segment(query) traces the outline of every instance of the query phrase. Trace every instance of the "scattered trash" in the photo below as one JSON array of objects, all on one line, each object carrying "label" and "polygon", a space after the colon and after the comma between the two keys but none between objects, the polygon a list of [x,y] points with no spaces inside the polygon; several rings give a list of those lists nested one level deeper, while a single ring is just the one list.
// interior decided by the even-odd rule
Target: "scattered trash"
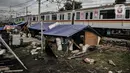
[{"label": "scattered trash", "polygon": [[62,49],[61,38],[56,38],[57,47],[58,51],[61,51]]},{"label": "scattered trash", "polygon": [[21,70],[11,70],[3,71],[6,73],[12,73],[19,72],[23,72],[22,68]]},{"label": "scattered trash", "polygon": [[126,70],[130,70],[130,69],[127,68]]},{"label": "scattered trash", "polygon": [[108,63],[111,65],[116,66],[116,65],[112,60],[108,60]]},{"label": "scattered trash", "polygon": [[108,73],[114,73],[112,71],[108,71]]},{"label": "scattered trash", "polygon": [[3,71],[11,69],[10,68],[6,66],[0,66],[0,71]]},{"label": "scattered trash", "polygon": [[108,67],[104,67],[105,70],[108,70]]},{"label": "scattered trash", "polygon": [[0,49],[0,55],[4,54],[6,51],[5,49]]},{"label": "scattered trash", "polygon": [[96,70],[87,70],[88,72],[93,73],[97,73]]},{"label": "scattered trash", "polygon": [[88,48],[90,45],[86,44],[87,45],[82,46],[82,52],[87,52]]},{"label": "scattered trash", "polygon": [[32,42],[31,44],[33,48],[36,48],[36,42]]},{"label": "scattered trash", "polygon": [[34,59],[37,60],[39,52],[41,49],[41,47],[37,47],[37,48],[31,50],[30,52]]},{"label": "scattered trash", "polygon": [[[81,57],[85,55],[84,53],[80,52],[77,54],[77,53],[70,57],[68,57],[69,60],[72,59]],[[80,54],[79,55],[79,53],[80,53]]]},{"label": "scattered trash", "polygon": [[76,50],[72,51],[72,53],[78,53],[79,51],[80,50]]},{"label": "scattered trash", "polygon": [[32,55],[38,54],[37,49],[32,49],[31,52]]},{"label": "scattered trash", "polygon": [[93,64],[96,62],[94,59],[86,58],[84,60],[86,63]]},{"label": "scattered trash", "polygon": [[119,73],[122,73],[122,70],[118,71],[115,72]]},{"label": "scattered trash", "polygon": [[88,51],[94,51],[98,49],[97,46],[89,46],[88,49]]},{"label": "scattered trash", "polygon": [[39,50],[42,48],[40,47],[35,48],[38,50]]}]

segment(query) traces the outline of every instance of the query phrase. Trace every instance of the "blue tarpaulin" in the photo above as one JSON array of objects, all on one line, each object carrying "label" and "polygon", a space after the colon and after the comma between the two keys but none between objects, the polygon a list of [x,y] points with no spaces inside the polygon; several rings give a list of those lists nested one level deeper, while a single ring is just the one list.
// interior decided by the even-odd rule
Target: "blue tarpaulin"
[{"label": "blue tarpaulin", "polygon": [[21,26],[26,24],[28,22],[21,22],[18,24],[15,25],[17,26]]},{"label": "blue tarpaulin", "polygon": [[59,25],[49,30],[43,32],[44,35],[55,36],[68,37],[72,36],[73,35],[86,28],[88,26],[84,25],[72,25],[68,24],[70,25]]},{"label": "blue tarpaulin", "polygon": [[[35,23],[37,24],[33,24],[33,25],[29,27],[29,29],[36,30],[41,30],[41,23]],[[43,30],[48,30],[49,29],[49,25],[53,24],[55,23],[43,23]]]},{"label": "blue tarpaulin", "polygon": [[3,30],[4,27],[0,27],[0,31]]},{"label": "blue tarpaulin", "polygon": [[6,27],[14,28],[19,26],[23,26],[28,22],[22,22],[18,24],[16,24],[6,25],[2,27],[0,27],[0,30],[2,30],[6,29]]}]

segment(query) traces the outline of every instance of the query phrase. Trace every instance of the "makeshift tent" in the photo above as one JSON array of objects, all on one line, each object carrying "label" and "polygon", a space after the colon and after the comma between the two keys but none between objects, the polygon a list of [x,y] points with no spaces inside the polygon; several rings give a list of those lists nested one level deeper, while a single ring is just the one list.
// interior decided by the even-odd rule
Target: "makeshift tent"
[{"label": "makeshift tent", "polygon": [[15,25],[18,26],[23,26],[28,23],[26,22],[21,22]]},{"label": "makeshift tent", "polygon": [[[37,24],[33,24],[33,25],[29,27],[29,29],[34,30],[39,30],[40,32],[41,28],[41,23],[35,23]],[[48,30],[50,25],[55,23],[43,23],[43,30]]]},{"label": "makeshift tent", "polygon": [[[98,37],[100,34],[94,30],[94,29],[89,26],[85,25],[80,25],[76,24],[78,25],[74,24],[76,25],[64,24],[66,25],[58,25],[53,28],[43,32],[44,35],[46,36],[57,37],[55,38],[59,37],[62,38],[60,37],[64,38],[60,40],[63,42],[61,43],[65,43],[66,46],[67,44],[65,39],[70,40],[70,38],[74,40],[74,42],[73,43],[77,46],[73,48],[75,48],[78,47],[79,49],[79,44],[85,44],[83,45],[87,44],[92,45],[97,45],[99,42],[99,38]],[[91,34],[94,34],[94,38],[93,35],[91,39],[89,39],[91,36],[92,35],[89,36],[90,33],[87,32],[91,32]],[[87,37],[88,35],[89,37],[89,38]],[[97,41],[94,41],[95,40]],[[91,42],[92,41],[94,42]]]},{"label": "makeshift tent", "polygon": [[56,36],[65,37],[69,37],[84,29],[88,26],[85,25],[57,25],[57,26],[49,30],[43,32],[45,33],[42,34],[49,36]]},{"label": "makeshift tent", "polygon": [[[59,49],[57,50],[66,50],[66,49],[68,45],[68,41],[70,40],[69,37],[70,39],[73,35],[80,34],[77,32],[80,32],[86,28],[88,26],[84,25],[74,25],[66,24],[64,25],[59,25],[55,26],[55,27],[43,32],[44,35],[47,36],[55,36],[56,37],[56,41]],[[77,41],[75,44],[77,47],[77,43],[76,45]],[[80,40],[82,39],[77,39]],[[59,38],[60,37],[62,38]],[[61,43],[58,43],[59,42]],[[59,48],[60,47],[62,48]]]},{"label": "makeshift tent", "polygon": [[[41,32],[41,23],[38,23],[34,24],[32,26],[28,27],[31,33],[32,37],[36,37],[34,36],[39,35],[39,32]],[[53,23],[43,23],[43,31],[48,30],[50,25],[55,24]]]}]

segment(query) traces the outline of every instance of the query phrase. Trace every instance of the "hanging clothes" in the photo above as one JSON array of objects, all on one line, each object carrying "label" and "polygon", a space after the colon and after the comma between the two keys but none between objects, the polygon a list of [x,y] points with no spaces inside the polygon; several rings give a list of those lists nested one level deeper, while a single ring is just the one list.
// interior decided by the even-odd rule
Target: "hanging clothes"
[{"label": "hanging clothes", "polygon": [[62,50],[62,42],[60,38],[56,38],[57,48],[59,51]]}]

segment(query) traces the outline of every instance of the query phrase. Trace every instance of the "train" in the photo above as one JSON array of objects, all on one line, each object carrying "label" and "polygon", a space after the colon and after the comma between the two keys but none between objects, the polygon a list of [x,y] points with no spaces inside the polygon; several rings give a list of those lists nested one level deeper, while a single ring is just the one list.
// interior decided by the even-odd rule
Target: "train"
[{"label": "train", "polygon": [[[125,36],[129,37],[130,35],[130,3],[125,3],[127,4],[120,4],[118,5],[122,5],[126,8],[124,8],[125,12],[124,15],[120,15],[120,16],[119,18],[115,12],[115,4],[101,5],[102,6],[92,7],[84,8],[73,10],[62,11],[54,12],[47,12],[41,13],[41,19],[45,22],[58,22],[60,24],[71,24],[72,22],[72,17],[73,13],[75,15],[74,19],[74,23],[75,25],[77,24],[88,25],[92,27],[100,33],[101,35],[106,36],[119,36],[121,37],[125,35]],[[35,15],[35,17],[29,18],[31,22],[31,24],[32,24],[38,21],[38,15]]]}]

